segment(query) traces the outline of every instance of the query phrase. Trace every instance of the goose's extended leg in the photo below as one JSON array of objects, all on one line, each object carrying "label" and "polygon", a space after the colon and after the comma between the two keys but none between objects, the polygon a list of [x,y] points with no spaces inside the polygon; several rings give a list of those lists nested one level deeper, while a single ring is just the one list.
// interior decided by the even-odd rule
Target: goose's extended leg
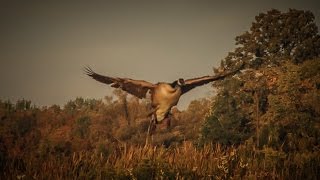
[{"label": "goose's extended leg", "polygon": [[148,135],[151,136],[153,135],[156,129],[156,120],[155,115],[152,115],[152,119],[151,117],[150,122],[148,129]]},{"label": "goose's extended leg", "polygon": [[169,129],[171,125],[171,121],[172,115],[170,112],[167,117],[163,120],[164,122],[165,128],[168,129]]},{"label": "goose's extended leg", "polygon": [[151,144],[153,140],[153,135],[155,131],[156,127],[156,120],[153,114],[152,117],[151,116],[150,121],[147,134],[146,138],[145,147],[146,147],[148,146],[150,142],[149,143],[149,138],[151,138]]},{"label": "goose's extended leg", "polygon": [[172,114],[170,113],[167,118],[168,118],[167,122],[166,123],[166,128],[169,129],[171,125],[171,122]]}]

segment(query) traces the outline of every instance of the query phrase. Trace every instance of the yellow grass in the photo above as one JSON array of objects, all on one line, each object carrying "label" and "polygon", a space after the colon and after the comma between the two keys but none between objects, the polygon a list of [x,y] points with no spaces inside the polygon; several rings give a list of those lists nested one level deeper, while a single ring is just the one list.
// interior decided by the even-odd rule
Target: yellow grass
[{"label": "yellow grass", "polygon": [[49,155],[43,159],[35,157],[28,157],[24,159],[8,160],[2,176],[7,179],[27,178],[36,179],[200,179],[286,179],[299,179],[303,178],[316,179],[319,177],[319,152],[310,153],[296,153],[288,154],[268,148],[258,151],[243,145],[239,147],[223,148],[219,145],[207,145],[198,149],[190,143],[186,142],[178,147],[167,148],[152,146],[132,146],[122,145],[115,149],[110,155],[106,156],[100,154],[84,151],[67,156],[57,156]]}]

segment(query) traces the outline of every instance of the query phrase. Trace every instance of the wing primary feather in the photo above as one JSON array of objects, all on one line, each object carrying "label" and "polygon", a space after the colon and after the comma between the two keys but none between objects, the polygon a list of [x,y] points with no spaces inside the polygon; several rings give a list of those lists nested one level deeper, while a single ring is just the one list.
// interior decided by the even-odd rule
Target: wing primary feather
[{"label": "wing primary feather", "polygon": [[91,75],[95,74],[93,70],[88,66],[87,66],[83,68],[83,72],[84,71],[86,75],[93,76]]}]

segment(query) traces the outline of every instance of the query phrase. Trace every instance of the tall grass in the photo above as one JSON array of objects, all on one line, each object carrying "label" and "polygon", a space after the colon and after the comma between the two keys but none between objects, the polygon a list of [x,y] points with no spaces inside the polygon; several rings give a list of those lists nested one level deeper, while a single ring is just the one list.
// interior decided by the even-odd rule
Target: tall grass
[{"label": "tall grass", "polygon": [[319,179],[320,175],[320,159],[319,152],[298,152],[287,154],[283,152],[268,148],[257,150],[248,145],[244,145],[237,147],[224,148],[220,145],[205,145],[204,147],[198,148],[191,144],[186,142],[181,146],[168,148],[152,146],[130,146],[124,145],[120,146],[107,156],[102,154],[87,152],[86,151],[75,153],[69,156],[59,156],[49,155],[45,158],[41,157],[32,156],[21,159],[6,159],[1,177],[5,179]]}]

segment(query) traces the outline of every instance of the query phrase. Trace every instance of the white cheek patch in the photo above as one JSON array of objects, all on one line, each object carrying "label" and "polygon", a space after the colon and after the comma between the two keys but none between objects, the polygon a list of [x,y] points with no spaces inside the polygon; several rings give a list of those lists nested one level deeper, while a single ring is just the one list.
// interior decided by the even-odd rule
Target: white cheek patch
[{"label": "white cheek patch", "polygon": [[179,86],[183,86],[185,84],[184,79],[179,79],[177,82]]}]

